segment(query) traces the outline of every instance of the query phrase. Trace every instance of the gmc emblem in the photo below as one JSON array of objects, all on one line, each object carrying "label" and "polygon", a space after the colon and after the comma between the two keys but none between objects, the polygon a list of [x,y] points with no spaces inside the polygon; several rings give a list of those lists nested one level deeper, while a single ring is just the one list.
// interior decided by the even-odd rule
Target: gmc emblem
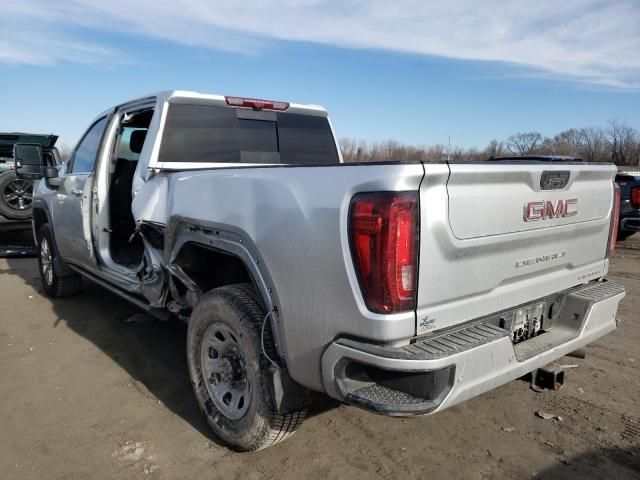
[{"label": "gmc emblem", "polygon": [[562,200],[558,200],[554,205],[553,201],[532,201],[525,204],[524,209],[524,221],[527,222],[550,219],[575,216],[578,212],[577,207],[577,198],[571,198],[573,199]]}]

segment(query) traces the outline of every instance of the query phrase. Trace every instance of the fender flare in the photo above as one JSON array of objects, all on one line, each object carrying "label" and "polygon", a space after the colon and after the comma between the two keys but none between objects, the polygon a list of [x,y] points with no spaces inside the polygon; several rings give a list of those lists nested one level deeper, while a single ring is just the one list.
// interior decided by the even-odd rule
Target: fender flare
[{"label": "fender flare", "polygon": [[243,230],[230,225],[180,216],[172,216],[168,222],[165,234],[164,251],[164,262],[169,272],[174,275],[171,267],[184,245],[188,243],[198,244],[211,249],[234,256],[242,261],[253,281],[263,301],[267,311],[273,313],[269,318],[278,353],[282,359],[286,361],[286,347],[283,343],[282,323],[278,296],[267,265],[262,258],[257,247],[249,235]]}]

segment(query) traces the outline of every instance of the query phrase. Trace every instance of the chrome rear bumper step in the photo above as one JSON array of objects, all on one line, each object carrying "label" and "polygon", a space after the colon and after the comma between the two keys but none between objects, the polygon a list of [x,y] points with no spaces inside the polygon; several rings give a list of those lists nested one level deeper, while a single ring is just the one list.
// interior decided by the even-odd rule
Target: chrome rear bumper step
[{"label": "chrome rear bumper step", "polygon": [[549,329],[516,344],[512,343],[510,331],[497,325],[498,321],[508,316],[514,309],[505,310],[457,327],[422,338],[408,345],[399,346],[379,345],[348,339],[338,339],[329,346],[323,356],[322,371],[326,392],[332,397],[377,413],[389,415],[421,415],[439,411],[536,370],[584,346],[616,328],[618,322],[616,317],[617,305],[626,293],[622,285],[612,281],[603,281],[575,287],[532,303],[544,302],[549,309],[557,301],[557,312],[552,318]]}]

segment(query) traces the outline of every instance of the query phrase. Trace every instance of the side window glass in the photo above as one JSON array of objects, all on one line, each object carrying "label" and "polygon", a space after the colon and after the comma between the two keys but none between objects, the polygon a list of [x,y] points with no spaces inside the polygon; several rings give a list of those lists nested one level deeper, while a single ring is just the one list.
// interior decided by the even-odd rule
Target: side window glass
[{"label": "side window glass", "polygon": [[84,137],[76,149],[75,153],[72,160],[71,173],[89,173],[93,171],[96,160],[99,147],[107,122],[107,117],[104,117],[93,125]]},{"label": "side window glass", "polygon": [[122,130],[117,148],[116,154],[118,159],[125,159],[131,161],[138,161],[145,139],[147,130],[146,128],[130,127],[122,127]]},{"label": "side window glass", "polygon": [[147,109],[123,113],[121,117],[114,151],[113,168],[118,171],[124,162],[137,162],[146,141],[146,136],[154,114],[154,108],[145,108]]}]

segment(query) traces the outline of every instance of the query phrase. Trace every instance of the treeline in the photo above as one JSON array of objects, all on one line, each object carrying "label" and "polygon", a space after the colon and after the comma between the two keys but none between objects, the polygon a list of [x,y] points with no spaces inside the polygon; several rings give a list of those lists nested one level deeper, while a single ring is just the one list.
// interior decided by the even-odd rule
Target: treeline
[{"label": "treeline", "polygon": [[378,142],[369,142],[347,138],[340,139],[339,144],[345,162],[358,162],[408,160],[432,161],[449,159],[459,161],[470,161],[485,160],[491,157],[510,155],[565,155],[578,157],[590,162],[613,162],[620,166],[640,166],[640,133],[622,121],[613,120],[605,127],[592,127],[566,130],[552,137],[545,137],[537,132],[522,132],[514,134],[502,141],[492,140],[484,149],[459,147],[440,144],[428,146],[417,146],[405,145],[393,140]]}]

